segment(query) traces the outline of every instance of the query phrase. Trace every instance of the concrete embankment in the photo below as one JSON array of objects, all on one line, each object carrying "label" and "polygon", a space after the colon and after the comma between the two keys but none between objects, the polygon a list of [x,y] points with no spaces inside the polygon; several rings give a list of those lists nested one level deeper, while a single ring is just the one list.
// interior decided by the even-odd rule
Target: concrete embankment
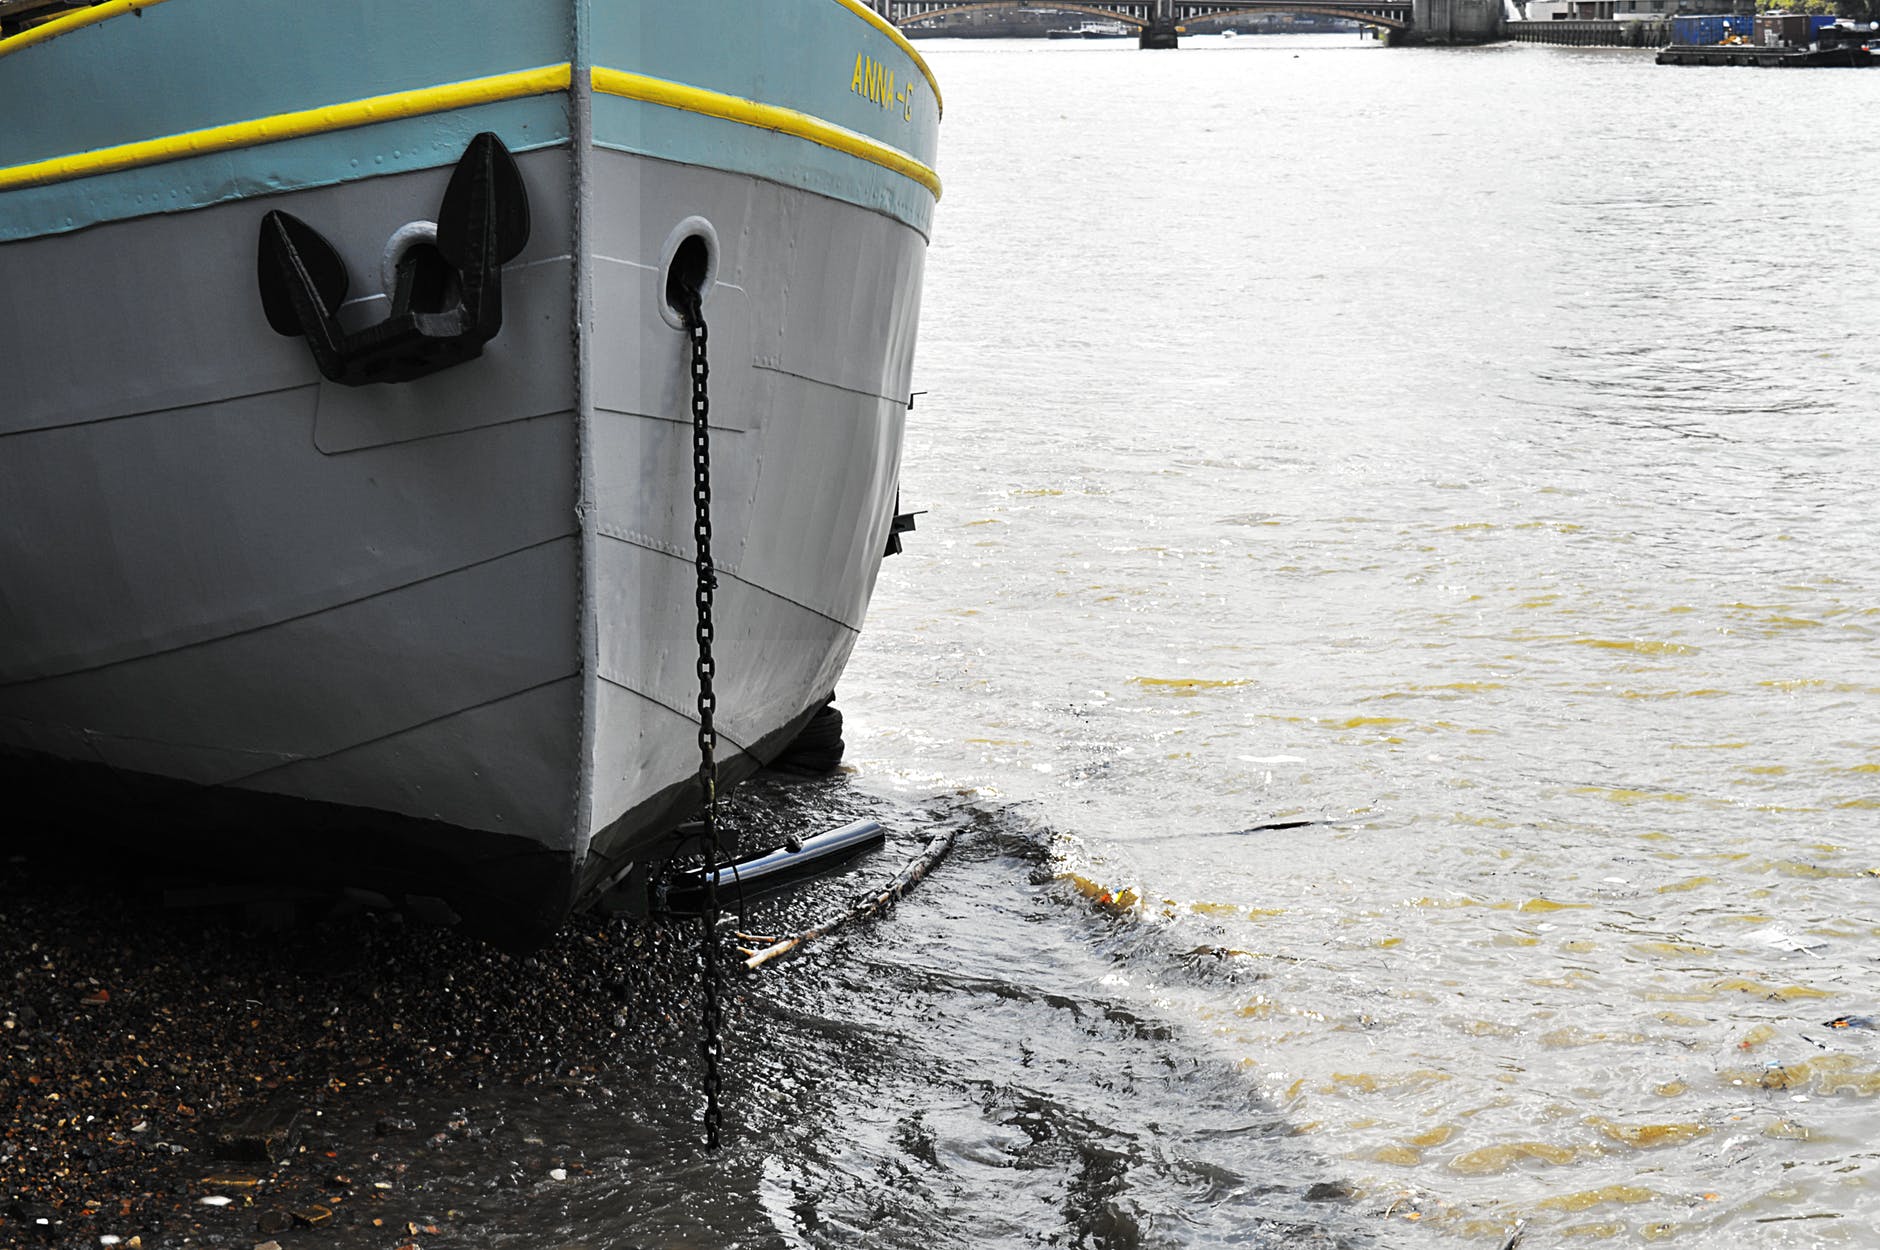
[{"label": "concrete embankment", "polygon": [[1648,20],[1634,21],[1572,19],[1545,21],[1506,21],[1503,28],[1505,38],[1512,41],[1569,46],[1593,46],[1642,48],[1667,46],[1672,42],[1671,24],[1667,21]]}]

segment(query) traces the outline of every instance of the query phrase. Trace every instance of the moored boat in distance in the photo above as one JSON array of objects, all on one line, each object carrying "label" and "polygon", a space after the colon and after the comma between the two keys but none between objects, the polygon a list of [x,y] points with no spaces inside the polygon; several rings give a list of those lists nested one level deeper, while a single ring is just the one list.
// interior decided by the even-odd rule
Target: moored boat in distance
[{"label": "moored boat in distance", "polygon": [[1098,39],[1131,37],[1136,34],[1136,29],[1121,21],[1095,20],[1082,23],[1074,27],[1049,29],[1046,33],[1047,39]]},{"label": "moored boat in distance", "polygon": [[0,478],[0,772],[59,804],[82,795],[135,795],[143,835],[180,855],[215,853],[388,893],[438,897],[480,931],[518,943],[541,938],[579,902],[672,852],[675,826],[699,808],[690,299],[698,297],[708,332],[720,775],[732,781],[776,755],[827,701],[855,641],[892,528],[927,237],[941,186],[932,169],[942,100],[926,64],[862,0],[115,0],[94,6],[12,4],[0,60]]},{"label": "moored boat in distance", "polygon": [[1765,13],[1750,19],[1744,16],[1675,18],[1673,24],[1674,42],[1660,50],[1654,59],[1661,65],[1727,65],[1769,67],[1859,68],[1880,64],[1875,48],[1880,46],[1880,23],[1860,22],[1814,14]]}]

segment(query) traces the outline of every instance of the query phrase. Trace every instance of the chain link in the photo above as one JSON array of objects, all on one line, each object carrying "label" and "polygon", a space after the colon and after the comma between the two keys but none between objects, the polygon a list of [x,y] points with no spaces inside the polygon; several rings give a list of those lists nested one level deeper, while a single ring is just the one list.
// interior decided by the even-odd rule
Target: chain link
[{"label": "chain link", "polygon": [[705,894],[701,948],[703,974],[702,1015],[705,1123],[708,1148],[715,1150],[720,1146],[721,1124],[722,992],[719,962],[717,870],[720,846],[717,823],[717,788],[713,638],[713,603],[717,580],[711,551],[708,333],[698,293],[691,292],[684,311],[691,351],[693,438],[693,497],[695,508],[697,658],[701,809]]}]

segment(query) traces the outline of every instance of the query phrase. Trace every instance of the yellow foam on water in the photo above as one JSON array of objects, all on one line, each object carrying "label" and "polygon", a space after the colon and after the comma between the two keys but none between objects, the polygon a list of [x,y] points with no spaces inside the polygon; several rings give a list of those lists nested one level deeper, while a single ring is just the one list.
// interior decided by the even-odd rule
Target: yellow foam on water
[{"label": "yellow foam on water", "polygon": [[1828,683],[1823,679],[1815,678],[1813,679],[1776,679],[1760,681],[1758,686],[1785,691],[1793,691],[1803,689],[1821,687]]},{"label": "yellow foam on water", "polygon": [[1772,1000],[1787,1002],[1810,999],[1824,999],[1832,996],[1829,992],[1802,985],[1773,986],[1747,978],[1734,977],[1723,979],[1712,984],[1710,988],[1718,993],[1739,993],[1753,995]]},{"label": "yellow foam on water", "polygon": [[1601,797],[1614,802],[1629,804],[1655,801],[1677,803],[1691,802],[1692,796],[1681,792],[1665,791],[1650,791],[1626,788],[1588,787],[1578,787],[1571,792],[1576,794]]},{"label": "yellow foam on water", "polygon": [[[1589,1031],[1570,1024],[1543,1034],[1539,1039],[1542,1045],[1550,1049],[1573,1049],[1616,1042],[1641,1043],[1647,1039],[1640,1033],[1614,1033]],[[1556,982],[1565,988],[1572,988],[1569,982]]]},{"label": "yellow foam on water", "polygon": [[1590,905],[1581,903],[1563,903],[1536,896],[1526,900],[1513,909],[1523,913],[1546,913],[1567,910],[1587,909]]},{"label": "yellow foam on water", "polygon": [[1880,1093],[1880,1071],[1851,1054],[1825,1054],[1809,1059],[1772,1066],[1725,1068],[1719,1074],[1727,1085],[1774,1090],[1807,1089],[1820,1096],[1844,1094],[1870,1098]]},{"label": "yellow foam on water", "polygon": [[1621,1221],[1605,1221],[1581,1223],[1563,1226],[1554,1230],[1554,1234],[1564,1242],[1570,1241],[1594,1241],[1612,1239],[1622,1236],[1627,1230],[1627,1226]]},{"label": "yellow foam on water", "polygon": [[1684,1144],[1706,1135],[1711,1131],[1707,1126],[1699,1123],[1668,1123],[1629,1125],[1594,1117],[1588,1120],[1611,1140],[1642,1149]]},{"label": "yellow foam on water", "polygon": [[1652,1190],[1636,1185],[1616,1184],[1596,1189],[1554,1196],[1537,1203],[1541,1208],[1573,1212],[1583,1211],[1606,1203],[1635,1204],[1651,1201],[1656,1195]]},{"label": "yellow foam on water", "polygon": [[1488,692],[1506,689],[1505,683],[1485,681],[1466,681],[1444,684],[1412,685],[1398,691],[1389,691],[1367,697],[1359,701],[1366,702],[1414,698],[1431,694],[1464,694]]},{"label": "yellow foam on water", "polygon": [[1236,688],[1253,684],[1247,679],[1162,678],[1139,676],[1129,678],[1129,683],[1151,689],[1157,689],[1184,696],[1205,690]]},{"label": "yellow foam on water", "polygon": [[1325,1094],[1376,1093],[1383,1090],[1420,1089],[1452,1080],[1449,1074],[1427,1069],[1416,1069],[1405,1072],[1386,1074],[1356,1073],[1333,1073],[1328,1081],[1320,1086],[1318,1092]]},{"label": "yellow foam on water", "polygon": [[1856,877],[1862,875],[1859,870],[1831,868],[1815,864],[1797,861],[1779,860],[1770,862],[1764,867],[1783,876],[1798,879],[1824,879]]},{"label": "yellow foam on water", "polygon": [[1676,655],[1693,654],[1700,649],[1688,644],[1646,639],[1598,639],[1583,638],[1572,640],[1575,645],[1587,646],[1599,649],[1620,650],[1646,655]]},{"label": "yellow foam on water", "polygon": [[1714,953],[1713,948],[1693,943],[1660,940],[1633,943],[1631,949],[1643,954],[1669,956],[1683,956],[1704,955]]},{"label": "yellow foam on water", "polygon": [[1531,1160],[1555,1166],[1570,1165],[1580,1157],[1579,1149],[1534,1141],[1527,1141],[1485,1146],[1458,1156],[1448,1162],[1448,1169],[1464,1175],[1483,1176],[1499,1174],[1520,1163]]}]

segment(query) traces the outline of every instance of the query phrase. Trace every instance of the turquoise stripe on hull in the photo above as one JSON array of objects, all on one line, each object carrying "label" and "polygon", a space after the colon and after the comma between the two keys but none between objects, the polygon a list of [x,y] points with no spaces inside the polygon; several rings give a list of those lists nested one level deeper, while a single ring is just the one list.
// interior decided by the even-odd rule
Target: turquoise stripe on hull
[{"label": "turquoise stripe on hull", "polygon": [[[833,0],[687,0],[682,4],[650,0],[615,4],[599,0],[593,11],[593,53],[595,64],[790,109],[875,139],[932,168],[937,148],[940,110],[935,92],[906,53],[890,37]],[[936,201],[929,191],[899,174],[801,139],[598,93],[594,99],[594,142],[602,147],[758,176],[889,214],[928,235]],[[892,74],[894,103],[884,107],[885,87]]]},{"label": "turquoise stripe on hull", "polygon": [[903,176],[860,159],[802,139],[632,100],[596,93],[592,106],[597,147],[756,176],[888,214],[930,238],[936,198],[925,188]]},{"label": "turquoise stripe on hull", "polygon": [[8,166],[239,121],[569,61],[572,42],[570,5],[510,0],[173,0],[131,17],[114,18],[19,51],[0,63],[0,166]]},{"label": "turquoise stripe on hull", "polygon": [[[931,167],[937,151],[940,101],[912,61],[892,39],[833,0],[640,0],[626,3],[597,0],[593,17],[594,64],[651,76],[795,110],[876,139]],[[867,93],[867,74],[860,90],[852,90],[859,58],[865,72],[871,63],[894,76],[895,105],[887,108]],[[897,99],[911,83],[913,97],[904,104]],[[606,143],[615,138],[597,129],[597,140]]]},{"label": "turquoise stripe on hull", "polygon": [[[0,58],[0,118],[0,170],[280,116],[560,64],[573,58],[575,16],[591,20],[593,64],[802,113],[932,164],[940,113],[935,93],[911,57],[888,35],[832,0],[200,0],[175,0],[87,26]],[[0,244],[154,213],[185,211],[237,199],[452,164],[476,130],[494,129],[515,152],[566,143],[572,133],[568,95],[556,92],[177,158],[0,191]],[[765,178],[885,213],[927,235],[935,197],[908,176],[847,153],[764,128],[597,93],[593,110],[596,146]]]},{"label": "turquoise stripe on hull", "polygon": [[494,130],[514,153],[567,144],[567,97],[558,95],[503,102],[157,164],[55,184],[0,193],[0,242],[61,233],[110,221],[199,208],[238,199],[335,184],[404,171],[453,165],[476,132]]}]

